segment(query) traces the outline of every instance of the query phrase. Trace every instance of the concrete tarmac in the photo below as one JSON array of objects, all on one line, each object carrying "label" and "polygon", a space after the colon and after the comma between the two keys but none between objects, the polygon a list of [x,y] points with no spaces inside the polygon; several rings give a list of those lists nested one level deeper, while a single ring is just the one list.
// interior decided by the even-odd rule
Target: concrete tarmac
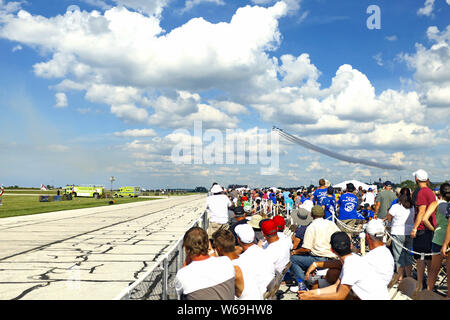
[{"label": "concrete tarmac", "polygon": [[205,209],[206,195],[192,195],[112,206],[64,211],[0,219],[0,299],[87,300],[107,300],[115,298],[121,291],[136,280],[155,264],[156,259],[165,253],[182,237],[189,226],[196,221]]}]

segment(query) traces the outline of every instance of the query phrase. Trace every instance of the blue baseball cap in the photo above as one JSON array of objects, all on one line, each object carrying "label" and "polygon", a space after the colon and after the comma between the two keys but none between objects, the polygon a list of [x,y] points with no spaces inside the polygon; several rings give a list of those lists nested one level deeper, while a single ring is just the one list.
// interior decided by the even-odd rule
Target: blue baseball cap
[{"label": "blue baseball cap", "polygon": [[392,182],[390,181],[386,181],[384,185],[387,186],[392,186]]}]

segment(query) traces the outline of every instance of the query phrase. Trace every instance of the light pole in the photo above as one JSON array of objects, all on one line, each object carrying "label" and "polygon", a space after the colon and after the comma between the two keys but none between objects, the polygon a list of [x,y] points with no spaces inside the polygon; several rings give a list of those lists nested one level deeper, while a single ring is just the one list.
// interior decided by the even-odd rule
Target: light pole
[{"label": "light pole", "polygon": [[113,187],[113,182],[115,181],[115,177],[113,176],[110,177],[111,187],[111,198],[113,198],[113,191],[112,193]]}]

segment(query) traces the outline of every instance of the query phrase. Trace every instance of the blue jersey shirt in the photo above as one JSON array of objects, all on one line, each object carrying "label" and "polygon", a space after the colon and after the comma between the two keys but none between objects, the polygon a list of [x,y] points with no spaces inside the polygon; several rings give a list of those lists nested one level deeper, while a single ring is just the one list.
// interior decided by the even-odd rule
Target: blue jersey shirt
[{"label": "blue jersey shirt", "polygon": [[357,213],[358,198],[353,194],[349,193],[344,193],[339,199],[338,203],[340,208],[339,209],[339,220],[358,219],[363,219],[365,218]]},{"label": "blue jersey shirt", "polygon": [[324,213],[325,211],[324,219],[328,220],[332,220],[332,215],[336,213],[336,201],[334,196],[331,197],[327,196],[323,198],[322,199],[320,205],[324,206]]},{"label": "blue jersey shirt", "polygon": [[270,193],[269,198],[273,203],[274,204],[278,203],[277,202],[276,195],[275,193]]},{"label": "blue jersey shirt", "polygon": [[313,196],[313,200],[314,204],[320,204],[322,199],[325,197],[327,197],[327,188],[322,188],[324,189],[318,189],[314,191]]}]

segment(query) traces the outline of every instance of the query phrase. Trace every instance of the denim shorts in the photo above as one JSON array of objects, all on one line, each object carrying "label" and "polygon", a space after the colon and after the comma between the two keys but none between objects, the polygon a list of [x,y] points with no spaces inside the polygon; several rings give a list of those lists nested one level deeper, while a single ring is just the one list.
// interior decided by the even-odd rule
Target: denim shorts
[{"label": "denim shorts", "polygon": [[439,245],[435,243],[432,243],[432,253],[440,253],[442,246],[443,245]]}]

